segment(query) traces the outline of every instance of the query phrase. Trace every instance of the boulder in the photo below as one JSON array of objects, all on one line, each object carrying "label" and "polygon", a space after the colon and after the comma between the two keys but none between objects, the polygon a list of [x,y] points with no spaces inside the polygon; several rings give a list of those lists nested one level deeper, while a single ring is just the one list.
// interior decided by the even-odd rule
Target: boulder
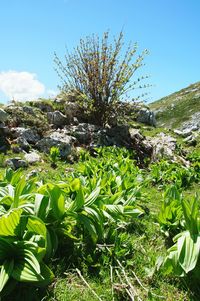
[{"label": "boulder", "polygon": [[9,115],[9,114],[2,109],[0,107],[0,123],[2,123],[6,121]]},{"label": "boulder", "polygon": [[187,121],[183,123],[182,128],[182,130],[195,131],[199,130],[200,128],[200,112],[197,112],[193,114],[190,120]]},{"label": "boulder", "polygon": [[69,119],[63,114],[59,111],[56,111],[52,112],[48,112],[47,115],[48,122],[52,124],[56,127],[63,127],[65,125],[70,123]]},{"label": "boulder", "polygon": [[28,143],[33,144],[37,143],[38,141],[39,139],[40,141],[40,137],[39,135],[35,129],[19,127],[16,127],[11,129],[12,136],[15,138],[19,138],[20,137],[26,140]]},{"label": "boulder", "polygon": [[23,136],[21,136],[19,137],[13,141],[16,145],[17,143],[20,148],[21,149],[25,151],[29,151],[31,147],[29,143],[27,141]]},{"label": "boulder", "polygon": [[6,166],[10,167],[15,170],[20,168],[24,168],[28,167],[28,163],[24,160],[23,160],[19,157],[15,157],[17,158],[11,158],[6,160],[5,163]]},{"label": "boulder", "polygon": [[1,152],[6,153],[8,149],[9,150],[10,148],[10,142],[5,136],[1,136],[0,134],[0,154]]},{"label": "boulder", "polygon": [[156,126],[156,120],[154,112],[150,110],[147,108],[144,107],[142,108],[138,111],[137,120],[139,122],[152,126]]},{"label": "boulder", "polygon": [[92,124],[85,123],[81,123],[77,125],[73,125],[65,129],[69,130],[68,131],[68,133],[76,138],[78,143],[81,144],[87,144],[94,143],[94,140],[96,140],[96,133],[98,132],[99,128],[99,127]]},{"label": "boulder", "polygon": [[25,154],[24,158],[25,158],[26,161],[30,164],[34,164],[41,161],[41,156],[37,153],[35,151]]},{"label": "boulder", "polygon": [[45,137],[36,143],[35,147],[41,151],[49,154],[51,147],[55,146],[59,148],[61,157],[64,158],[65,158],[70,155],[73,147],[73,145],[76,140],[74,137],[67,135],[66,131],[64,130],[58,130],[50,133]]},{"label": "boulder", "polygon": [[196,135],[195,137],[192,133],[189,137],[188,135],[186,138],[185,137],[183,141],[189,146],[196,146],[197,142]]},{"label": "boulder", "polygon": [[153,161],[156,161],[160,159],[165,158],[173,160],[175,160],[175,156],[174,152],[176,148],[176,139],[161,132],[156,137],[152,138],[150,138],[150,143],[152,144],[153,148],[153,155],[152,157]]}]

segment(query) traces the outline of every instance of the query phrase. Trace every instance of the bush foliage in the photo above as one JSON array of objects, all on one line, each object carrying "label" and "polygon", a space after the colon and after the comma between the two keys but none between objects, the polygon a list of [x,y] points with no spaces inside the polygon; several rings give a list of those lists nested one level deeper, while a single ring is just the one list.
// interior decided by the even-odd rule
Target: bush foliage
[{"label": "bush foliage", "polygon": [[106,31],[101,39],[96,35],[88,36],[84,39],[81,39],[79,45],[75,48],[73,53],[66,52],[64,63],[61,61],[55,53],[55,58],[56,70],[63,84],[61,88],[61,91],[77,93],[84,107],[93,118],[93,122],[102,125],[109,123],[109,118],[118,115],[120,111],[120,101],[121,97],[137,87],[137,88],[141,88],[140,81],[146,77],[139,78],[134,81],[130,81],[137,70],[143,65],[143,60],[147,50],[143,51],[141,55],[139,55],[135,58],[137,50],[137,45],[129,45],[127,49],[123,49],[123,32],[120,32],[119,36],[115,38],[113,43],[109,43],[109,33]]}]

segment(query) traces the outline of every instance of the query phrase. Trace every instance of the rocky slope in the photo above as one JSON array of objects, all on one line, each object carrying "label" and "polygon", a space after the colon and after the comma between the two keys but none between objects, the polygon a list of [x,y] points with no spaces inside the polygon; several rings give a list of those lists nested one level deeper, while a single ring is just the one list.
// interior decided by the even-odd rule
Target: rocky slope
[{"label": "rocky slope", "polygon": [[[21,103],[11,103],[0,108],[0,153],[6,153],[9,149],[11,152],[11,156],[4,164],[15,169],[37,163],[42,160],[42,154],[50,154],[51,147],[55,146],[59,148],[61,160],[70,162],[77,159],[78,148],[83,147],[91,150],[95,147],[104,146],[114,146],[125,147],[131,149],[135,152],[135,157],[139,166],[144,166],[146,162],[155,161],[166,157],[174,161],[180,161],[186,165],[188,163],[176,153],[177,145],[176,137],[171,136],[171,133],[164,133],[155,128],[156,119],[153,112],[141,104],[128,104],[128,112],[128,116],[124,116],[124,123],[116,124],[116,123],[101,127],[90,122],[82,107],[73,99],[62,99],[58,98],[54,100],[41,100],[33,102]],[[181,131],[174,134],[175,136],[184,134],[189,143],[196,143],[196,139],[190,131],[186,134]],[[144,128],[149,127],[150,132],[156,131],[154,135],[144,135]],[[188,94],[184,91],[183,95]],[[123,106],[127,106],[127,104],[122,104]],[[130,112],[134,112],[133,116]]]},{"label": "rocky slope", "polygon": [[[20,103],[11,103],[0,108],[0,152],[5,153],[9,150],[14,154],[19,154],[19,158],[13,157],[14,160],[9,160],[6,164],[15,168],[28,166],[26,164],[32,164],[40,160],[40,154],[43,153],[49,155],[51,147],[55,146],[59,148],[61,159],[69,161],[75,159],[78,147],[92,148],[100,146],[117,146],[131,148],[135,151],[139,164],[143,163],[145,158],[151,157],[153,149],[149,142],[139,131],[129,124],[125,123],[117,124],[112,124],[102,127],[91,123],[83,109],[76,101],[70,99],[39,100],[34,102]],[[150,125],[155,125],[155,121],[154,114],[146,107],[137,105],[137,114],[128,121],[135,122],[139,121]],[[135,112],[136,105],[130,106],[129,111]]]},{"label": "rocky slope", "polygon": [[197,130],[200,129],[200,82],[191,85],[179,91],[150,104],[150,108],[156,113],[157,126],[164,127],[172,129],[177,128],[182,130],[183,129]]}]

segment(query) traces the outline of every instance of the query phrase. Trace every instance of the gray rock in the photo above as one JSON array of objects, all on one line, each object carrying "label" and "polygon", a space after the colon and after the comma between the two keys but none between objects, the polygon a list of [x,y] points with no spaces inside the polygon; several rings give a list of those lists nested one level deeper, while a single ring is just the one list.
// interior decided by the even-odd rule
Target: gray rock
[{"label": "gray rock", "polygon": [[0,135],[9,135],[10,131],[9,127],[5,126],[5,124],[4,123],[0,123]]},{"label": "gray rock", "polygon": [[148,125],[155,126],[156,126],[156,120],[154,112],[150,110],[147,108],[141,108],[138,113],[137,121]]},{"label": "gray rock", "polygon": [[47,114],[47,118],[49,122],[50,123],[57,127],[61,127],[65,125],[70,123],[69,119],[63,114],[59,111],[55,111],[53,112],[48,112]]},{"label": "gray rock", "polygon": [[80,105],[76,102],[71,102],[67,101],[69,102],[65,102],[64,106],[65,114],[67,118],[70,122],[73,122],[73,117],[77,118],[80,122],[81,120],[81,118],[83,114],[83,111]]},{"label": "gray rock", "polygon": [[161,132],[156,137],[152,138],[150,138],[150,143],[152,144],[153,148],[153,155],[152,157],[153,161],[156,161],[163,158],[167,158],[170,159],[175,160],[175,156],[174,152],[176,148],[176,139]]},{"label": "gray rock", "polygon": [[174,132],[176,135],[182,136],[183,132],[181,130],[177,129],[175,129]]},{"label": "gray rock", "polygon": [[39,139],[40,141],[40,136],[38,134],[36,130],[30,128],[16,127],[17,128],[12,128],[11,131],[14,138],[18,138],[20,137],[26,140],[28,143],[33,144],[37,143],[38,141]]},{"label": "gray rock", "polygon": [[144,138],[139,129],[134,128],[130,128],[129,130],[130,138],[133,139],[137,139],[142,141],[143,139],[144,141]]},{"label": "gray rock", "polygon": [[97,133],[99,129],[99,127],[91,124],[83,123],[81,123],[77,125],[73,125],[67,128],[68,132],[69,133],[76,138],[80,145],[81,144],[89,144],[94,140],[96,140]]},{"label": "gray rock", "polygon": [[0,123],[2,123],[6,121],[9,116],[9,114],[2,109],[0,107]]},{"label": "gray rock", "polygon": [[29,151],[31,147],[29,143],[27,141],[23,136],[21,136],[19,137],[13,141],[14,143],[18,144],[21,149],[27,151]]},{"label": "gray rock", "polygon": [[33,151],[33,152],[25,154],[25,155],[24,157],[26,161],[30,164],[34,164],[41,161],[41,156],[37,153]]},{"label": "gray rock", "polygon": [[195,131],[199,130],[200,128],[200,112],[196,112],[196,113],[192,115],[191,119],[183,123],[182,128],[182,130]]},{"label": "gray rock", "polygon": [[23,160],[19,157],[15,157],[17,158],[11,158],[6,160],[5,163],[6,166],[10,167],[15,170],[20,168],[24,168],[28,167],[28,163],[24,160]]},{"label": "gray rock", "polygon": [[187,137],[183,140],[187,145],[192,146],[196,146],[197,142],[197,141],[196,137],[192,134],[191,135]]},{"label": "gray rock", "polygon": [[73,145],[76,139],[74,137],[67,135],[66,131],[64,130],[59,130],[61,131],[56,131],[49,133],[49,135],[40,140],[36,145],[36,148],[45,153],[49,153],[51,148],[51,147],[55,146],[59,148],[61,157],[64,158],[65,158],[70,155],[73,147]]},{"label": "gray rock", "polygon": [[22,108],[24,112],[33,116],[37,115],[36,114],[36,113],[33,107],[29,106],[23,106]]}]

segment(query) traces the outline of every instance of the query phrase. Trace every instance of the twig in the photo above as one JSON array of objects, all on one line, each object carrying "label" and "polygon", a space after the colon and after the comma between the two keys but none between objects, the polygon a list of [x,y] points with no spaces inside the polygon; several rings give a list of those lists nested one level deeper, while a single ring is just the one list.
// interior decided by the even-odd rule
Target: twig
[{"label": "twig", "polygon": [[[131,294],[129,290],[125,287],[124,288],[131,299],[131,301],[134,301],[135,300],[134,295]],[[120,280],[123,286],[123,283],[122,278],[117,269],[115,271]]]},{"label": "twig", "polygon": [[117,261],[120,267],[125,278],[127,283],[131,289],[133,293],[134,296],[137,296],[138,300],[138,301],[142,301],[143,300],[139,297],[137,292],[131,283],[125,271],[123,266],[122,265],[119,261],[118,259]]},{"label": "twig", "polygon": [[113,281],[113,268],[110,264],[110,270],[111,284],[111,289],[112,297],[112,301],[114,301],[114,294]]},{"label": "twig", "polygon": [[103,301],[96,293],[91,287],[88,283],[84,278],[81,273],[79,269],[76,268],[76,271],[79,276],[81,279],[83,281],[93,294],[99,301]]},{"label": "twig", "polygon": [[[132,273],[136,279],[139,285],[147,292],[149,292],[149,289],[145,287],[137,276],[133,270]],[[167,299],[163,296],[161,296],[156,294],[152,292],[151,293],[152,295],[161,299]]]}]

